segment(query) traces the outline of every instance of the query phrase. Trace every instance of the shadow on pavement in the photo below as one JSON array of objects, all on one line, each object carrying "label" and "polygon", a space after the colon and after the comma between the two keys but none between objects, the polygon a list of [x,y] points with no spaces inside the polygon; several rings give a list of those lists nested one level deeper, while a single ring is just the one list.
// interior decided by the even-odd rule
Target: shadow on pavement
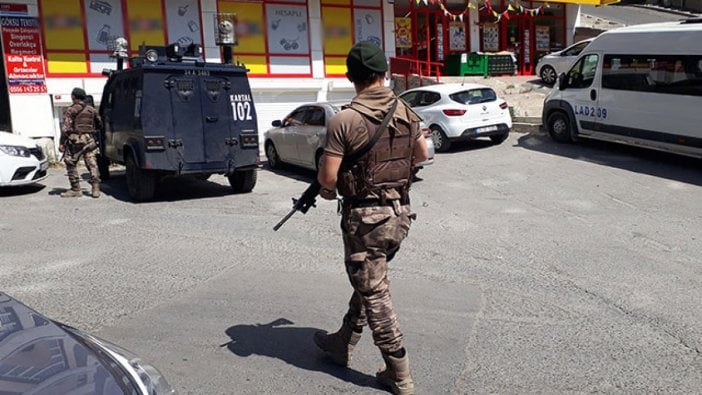
[{"label": "shadow on pavement", "polygon": [[695,185],[702,185],[702,161],[698,159],[642,148],[620,144],[583,139],[574,144],[557,143],[545,134],[525,134],[517,139],[517,146],[526,149],[612,167]]},{"label": "shadow on pavement", "polygon": [[289,326],[295,324],[283,317],[267,324],[240,325],[232,326],[225,331],[226,335],[230,337],[231,341],[222,345],[238,356],[243,357],[254,355],[265,356],[279,359],[289,364],[305,370],[322,372],[355,385],[377,389],[382,389],[377,383],[375,377],[347,368],[335,365],[322,354],[313,343],[313,334],[320,330],[316,328]]},{"label": "shadow on pavement", "polygon": [[30,184],[21,186],[14,186],[4,187],[0,188],[0,197],[4,197],[24,195],[33,194],[38,192],[44,189],[46,186],[39,183]]},{"label": "shadow on pavement", "polygon": [[[145,204],[172,201],[180,201],[194,199],[221,197],[234,194],[231,188],[227,183],[226,185],[206,180],[201,180],[191,176],[166,176],[157,182],[156,187],[156,193],[153,200],[138,204]],[[124,170],[110,171],[110,178],[101,182],[101,192],[118,200],[128,202],[132,202],[127,189]],[[89,174],[85,173],[80,176],[86,183],[89,179]],[[81,183],[84,188],[86,184],[89,192],[90,184]]]},{"label": "shadow on pavement", "polygon": [[292,165],[284,164],[275,169],[270,167],[267,162],[264,162],[261,169],[266,170],[275,174],[293,179],[299,181],[308,183],[312,183],[316,178],[316,172],[305,168],[299,167]]},{"label": "shadow on pavement", "polygon": [[457,142],[452,142],[447,152],[439,152],[434,156],[441,156],[455,154],[459,154],[467,151],[471,151],[475,150],[488,148],[497,145],[488,139],[476,139],[474,140],[465,141]]}]

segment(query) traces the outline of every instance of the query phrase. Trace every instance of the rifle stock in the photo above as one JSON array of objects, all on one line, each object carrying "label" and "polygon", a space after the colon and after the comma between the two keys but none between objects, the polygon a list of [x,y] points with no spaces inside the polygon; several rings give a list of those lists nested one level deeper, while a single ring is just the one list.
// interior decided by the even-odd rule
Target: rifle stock
[{"label": "rifle stock", "polygon": [[309,186],[298,199],[293,198],[293,207],[291,211],[280,221],[273,227],[273,230],[276,231],[288,220],[289,220],[296,211],[300,211],[304,214],[308,211],[310,207],[315,207],[316,197],[319,193],[321,186],[319,182],[316,180],[309,185]]}]

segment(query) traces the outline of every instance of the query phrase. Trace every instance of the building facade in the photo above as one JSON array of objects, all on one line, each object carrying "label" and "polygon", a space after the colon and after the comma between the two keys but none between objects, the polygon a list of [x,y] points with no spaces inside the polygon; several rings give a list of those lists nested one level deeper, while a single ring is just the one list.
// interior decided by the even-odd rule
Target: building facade
[{"label": "building facade", "polygon": [[3,65],[0,98],[0,128],[31,137],[55,139],[58,135],[61,115],[70,102],[70,92],[75,86],[82,87],[99,102],[104,82],[103,69],[116,67],[112,57],[114,38],[123,37],[129,41],[130,55],[136,55],[140,45],[166,45],[173,42],[203,45],[206,61],[220,62],[222,49],[215,44],[214,18],[217,13],[235,13],[237,20],[236,32],[238,43],[233,49],[234,61],[247,65],[259,119],[259,133],[263,133],[273,120],[281,118],[299,103],[319,101],[348,101],[354,94],[353,87],[345,77],[345,56],[355,42],[369,40],[384,48],[388,58],[411,60],[437,66],[427,72],[436,74],[449,56],[460,53],[509,51],[515,54],[520,74],[532,73],[538,57],[571,44],[579,15],[579,3],[590,3],[597,0],[563,0],[550,2],[493,0],[128,0],[0,0],[3,34]]}]

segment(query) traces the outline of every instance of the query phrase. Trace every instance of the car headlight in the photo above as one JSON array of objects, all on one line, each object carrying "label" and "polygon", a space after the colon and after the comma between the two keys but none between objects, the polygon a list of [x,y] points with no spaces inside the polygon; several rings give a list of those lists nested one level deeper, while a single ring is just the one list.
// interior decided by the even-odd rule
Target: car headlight
[{"label": "car headlight", "polygon": [[26,147],[20,146],[4,145],[0,145],[0,151],[4,152],[6,154],[11,156],[26,157],[30,157],[30,153],[28,149]]},{"label": "car headlight", "polygon": [[146,390],[146,394],[168,395],[175,394],[175,390],[171,387],[161,372],[153,366],[130,352],[119,346],[101,339],[94,339],[109,352],[116,354],[115,359],[121,364],[126,367],[131,368],[132,372],[136,374]]},{"label": "car headlight", "polygon": [[165,395],[171,395],[176,393],[167,381],[161,372],[153,366],[145,362],[140,358],[131,352],[115,344],[88,334],[73,328],[68,327],[67,329],[72,329],[72,332],[80,336],[83,340],[91,343],[97,346],[104,351],[127,372],[137,383],[141,390],[144,394]]}]

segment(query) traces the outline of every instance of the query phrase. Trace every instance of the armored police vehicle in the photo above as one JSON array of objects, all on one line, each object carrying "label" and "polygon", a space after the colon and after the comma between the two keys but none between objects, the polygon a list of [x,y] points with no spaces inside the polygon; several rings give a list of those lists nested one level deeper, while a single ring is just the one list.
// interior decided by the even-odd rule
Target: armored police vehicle
[{"label": "armored police vehicle", "polygon": [[129,68],[122,68],[122,59],[118,59],[118,70],[106,70],[102,73],[109,77],[105,85],[100,106],[104,127],[99,133],[100,152],[98,162],[103,180],[109,178],[109,163],[123,164],[126,168],[126,181],[129,194],[134,201],[145,201],[153,198],[158,180],[167,175],[190,175],[204,180],[213,174],[225,174],[235,193],[250,192],[256,184],[259,153],[256,114],[246,70],[244,65],[209,63],[202,60],[201,49],[197,44],[184,48],[177,44],[172,44],[167,47],[142,47],[138,56],[129,59]]}]

